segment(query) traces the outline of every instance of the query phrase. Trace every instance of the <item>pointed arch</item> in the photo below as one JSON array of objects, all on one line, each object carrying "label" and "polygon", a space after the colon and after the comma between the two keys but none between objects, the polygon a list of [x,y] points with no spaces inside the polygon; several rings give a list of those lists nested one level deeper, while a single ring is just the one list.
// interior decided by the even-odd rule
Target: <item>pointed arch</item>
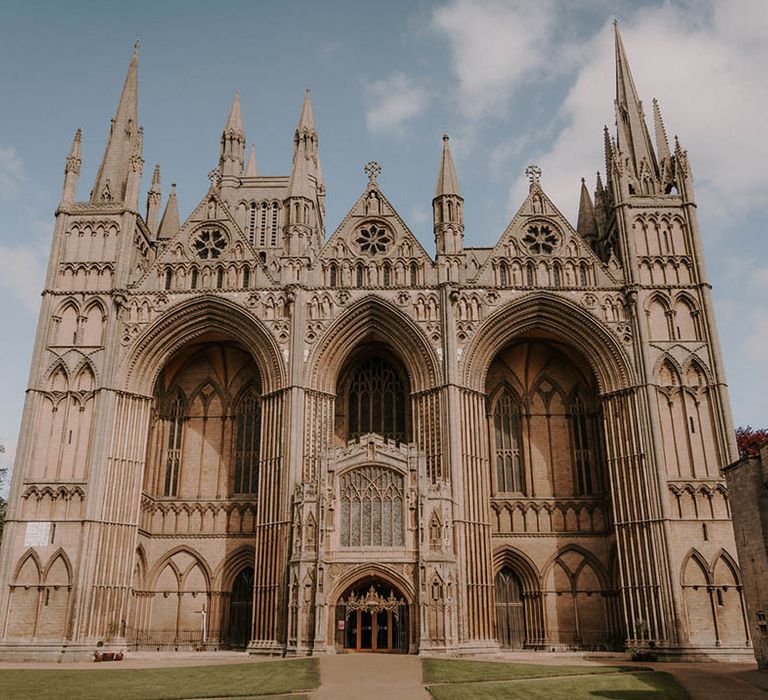
[{"label": "pointed arch", "polygon": [[43,571],[43,581],[45,585],[63,586],[67,586],[71,585],[72,579],[72,566],[69,558],[63,548],[59,547],[50,557]]},{"label": "pointed arch", "polygon": [[263,381],[262,392],[271,393],[283,387],[285,383],[285,364],[275,339],[262,322],[246,312],[238,305],[226,299],[212,297],[196,297],[172,306],[145,331],[132,345],[119,369],[118,382],[124,388],[151,397],[157,377],[169,358],[183,346],[203,336],[215,334],[237,341],[255,360]]},{"label": "pointed arch", "polygon": [[354,304],[338,317],[321,338],[307,363],[307,378],[310,387],[330,393],[336,392],[339,373],[347,358],[357,347],[364,343],[379,342],[392,347],[405,365],[412,391],[417,392],[433,387],[438,381],[440,372],[435,352],[417,325],[392,304],[372,296],[367,296]]},{"label": "pointed arch", "polygon": [[38,554],[34,549],[30,548],[25,553],[19,560],[15,568],[14,573],[13,580],[16,585],[30,585],[37,586],[42,580],[43,565]]}]

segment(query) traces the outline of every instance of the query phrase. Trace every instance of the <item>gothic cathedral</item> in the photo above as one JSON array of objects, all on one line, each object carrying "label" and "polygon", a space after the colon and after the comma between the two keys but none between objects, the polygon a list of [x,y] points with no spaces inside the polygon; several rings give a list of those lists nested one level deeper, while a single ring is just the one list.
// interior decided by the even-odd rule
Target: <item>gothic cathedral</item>
[{"label": "gothic cathedral", "polygon": [[492,249],[465,246],[463,200],[448,141],[444,136],[433,205],[435,256],[427,252],[381,190],[377,163],[368,163],[366,188],[331,235],[326,236],[325,190],[310,94],[306,93],[296,129],[290,176],[262,176],[248,151],[237,94],[221,137],[220,159],[205,197],[182,222],[173,186],[161,208],[160,170],[155,167],[145,209],[139,210],[143,134],[137,118],[137,52],[132,58],[98,174],[87,201],[75,197],[81,163],[79,130],[66,161],[0,557],[0,656],[7,658],[86,658],[97,649],[234,649],[292,655],[370,651],[401,653],[466,653],[510,649],[608,649],[648,645],[665,657],[689,658],[751,655],[727,492],[720,468],[736,459],[735,441],[687,154],[676,139],[670,148],[657,102],[653,103],[654,140],[651,135],[616,28],[616,134],[605,133],[605,180],[598,176],[593,198],[582,180],[577,226],[570,225],[547,195],[540,169],[529,167],[530,192]]}]

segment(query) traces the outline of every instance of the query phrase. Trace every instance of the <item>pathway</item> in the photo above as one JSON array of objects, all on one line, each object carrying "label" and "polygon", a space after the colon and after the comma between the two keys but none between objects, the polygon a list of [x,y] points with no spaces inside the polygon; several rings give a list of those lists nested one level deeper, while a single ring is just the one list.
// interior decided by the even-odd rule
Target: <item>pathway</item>
[{"label": "pathway", "polygon": [[421,681],[421,660],[419,656],[388,654],[361,653],[320,656],[321,679],[322,687],[309,697],[313,700],[431,700]]}]

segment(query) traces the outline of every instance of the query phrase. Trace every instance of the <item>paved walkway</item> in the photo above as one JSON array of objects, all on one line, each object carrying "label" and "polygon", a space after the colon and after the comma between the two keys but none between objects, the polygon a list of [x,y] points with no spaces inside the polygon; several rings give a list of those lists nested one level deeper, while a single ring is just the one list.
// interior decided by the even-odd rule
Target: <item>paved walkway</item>
[{"label": "paved walkway", "polygon": [[429,700],[432,698],[421,683],[421,659],[417,656],[363,653],[320,656],[321,680],[322,686],[310,696],[312,700]]}]

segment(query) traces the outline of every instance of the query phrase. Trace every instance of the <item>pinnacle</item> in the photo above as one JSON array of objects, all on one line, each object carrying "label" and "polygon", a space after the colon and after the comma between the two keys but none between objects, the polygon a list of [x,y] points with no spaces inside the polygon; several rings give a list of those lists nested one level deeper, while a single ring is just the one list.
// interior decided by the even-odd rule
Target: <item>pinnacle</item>
[{"label": "pinnacle", "polygon": [[158,230],[158,238],[163,238],[167,239],[172,237],[180,227],[180,221],[176,191],[176,184],[172,183],[169,195],[163,215]]},{"label": "pinnacle", "polygon": [[151,184],[151,191],[159,191],[160,181],[160,165],[156,164],[154,168]]},{"label": "pinnacle", "polygon": [[224,129],[225,133],[232,132],[242,135],[244,134],[244,130],[240,105],[240,92],[236,90],[226,124]]},{"label": "pinnacle", "polygon": [[244,173],[244,177],[257,177],[257,171],[255,156],[255,146],[251,145],[249,156],[246,167]]},{"label": "pinnacle", "polygon": [[297,126],[297,132],[300,132],[304,130],[311,132],[316,131],[315,123],[311,98],[311,89],[307,86],[305,93],[299,120]]},{"label": "pinnacle", "polygon": [[461,196],[459,181],[452,157],[449,145],[449,139],[448,135],[443,135],[443,147],[441,161],[438,174],[435,197],[448,195]]}]

